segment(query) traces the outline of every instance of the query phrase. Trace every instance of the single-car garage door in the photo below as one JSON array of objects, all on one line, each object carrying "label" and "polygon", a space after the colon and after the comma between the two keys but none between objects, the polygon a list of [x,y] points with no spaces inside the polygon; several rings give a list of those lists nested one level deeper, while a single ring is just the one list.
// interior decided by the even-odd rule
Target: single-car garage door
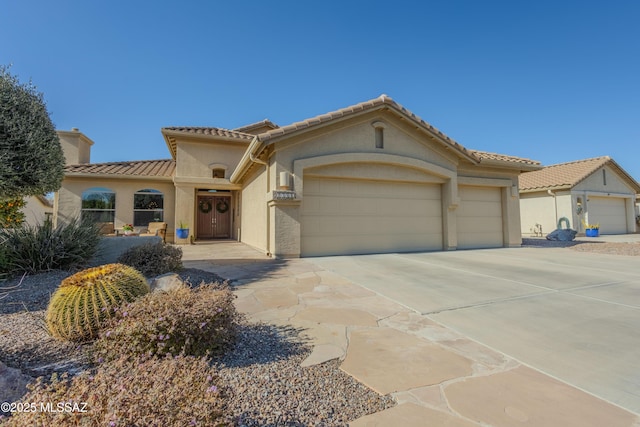
[{"label": "single-car garage door", "polygon": [[503,234],[502,200],[500,188],[493,187],[460,186],[458,192],[460,202],[457,212],[457,226],[458,248],[462,249],[504,247]]},{"label": "single-car garage door", "polygon": [[599,197],[589,196],[587,204],[589,223],[593,224],[600,223],[600,234],[623,234],[627,233],[627,226],[625,198],[603,197]]},{"label": "single-car garage door", "polygon": [[370,181],[313,177],[305,175],[301,216],[301,256],[314,256],[398,252],[429,250],[443,250],[441,188],[439,184],[406,183],[386,181]]}]

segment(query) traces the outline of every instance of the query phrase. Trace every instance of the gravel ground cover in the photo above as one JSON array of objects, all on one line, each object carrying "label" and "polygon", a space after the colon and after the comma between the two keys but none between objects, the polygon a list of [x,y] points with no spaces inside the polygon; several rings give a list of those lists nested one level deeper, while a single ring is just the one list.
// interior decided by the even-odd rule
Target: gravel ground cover
[{"label": "gravel ground cover", "polygon": [[628,256],[640,256],[640,242],[630,243],[632,242],[612,242],[598,241],[594,242],[584,241],[574,241],[568,242],[554,241],[538,238],[523,238],[523,247],[538,247],[542,248],[546,247],[569,248],[576,251]]},{"label": "gravel ground cover", "polygon": [[[213,362],[225,384],[226,392],[230,396],[228,406],[232,423],[239,426],[341,426],[365,414],[376,412],[395,405],[391,396],[380,396],[340,370],[338,359],[303,369],[300,364],[312,350],[300,337],[300,331],[272,325],[243,322],[234,348],[223,357]],[[55,372],[78,372],[89,367],[89,345],[79,345],[57,341],[49,336],[44,323],[45,311],[50,297],[61,281],[72,273],[60,270],[23,278],[17,277],[5,282],[0,282],[0,360],[9,366],[18,368],[30,376],[48,376]],[[553,247],[579,251],[628,256],[640,256],[640,243],[587,242],[583,241],[555,242],[544,239],[524,238],[523,247]],[[193,284],[225,281],[220,276],[197,269],[186,269],[180,272],[182,278]]]},{"label": "gravel ground cover", "polygon": [[[342,426],[354,419],[396,405],[391,396],[380,396],[339,369],[339,361],[333,360],[319,365],[303,368],[299,365],[312,350],[300,337],[300,330],[265,324],[255,324],[242,321],[234,348],[223,357],[213,362],[224,382],[232,424],[239,426]],[[26,375],[48,377],[55,372],[77,373],[90,367],[90,345],[77,345],[56,340],[49,336],[45,324],[45,312],[50,296],[62,280],[72,273],[62,271],[54,271],[0,283],[0,323],[0,360],[8,366],[21,369]],[[180,272],[181,277],[193,284],[225,281],[215,274],[195,269],[186,269]]]}]

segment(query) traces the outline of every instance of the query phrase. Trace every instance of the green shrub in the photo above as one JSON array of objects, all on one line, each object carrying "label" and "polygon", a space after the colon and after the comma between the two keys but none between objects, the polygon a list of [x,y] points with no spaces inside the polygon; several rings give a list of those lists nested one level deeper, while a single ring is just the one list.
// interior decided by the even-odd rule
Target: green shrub
[{"label": "green shrub", "polygon": [[15,228],[0,229],[0,240],[5,249],[5,253],[0,255],[4,259],[0,259],[0,268],[7,272],[14,273],[22,272],[35,273],[57,269],[70,269],[79,267],[87,263],[95,254],[100,237],[97,228],[90,223],[74,220],[65,225],[54,227],[50,219],[41,224],[35,226],[26,224],[21,227]]},{"label": "green shrub", "polygon": [[180,271],[183,268],[181,259],[182,257],[182,249],[176,246],[160,243],[150,243],[148,244],[133,247],[124,252],[118,259],[117,262],[131,266],[135,268],[147,277],[155,276],[170,272]]},{"label": "green shrub", "polygon": [[114,317],[101,331],[99,338],[94,344],[95,357],[107,360],[122,354],[135,355],[163,355],[168,353],[174,355],[183,354],[196,356],[215,355],[222,354],[234,338],[239,315],[233,303],[235,297],[230,290],[219,290],[210,285],[204,284],[193,290],[187,287],[166,292],[154,292],[144,296],[131,303],[121,306]]},{"label": "green shrub", "polygon": [[129,266],[121,264],[109,264],[87,269],[77,273],[63,280],[51,298],[46,315],[47,328],[53,337],[60,339],[75,341],[82,341],[94,338],[102,325],[123,302],[130,302],[150,291],[149,285],[141,273]]},{"label": "green shrub", "polygon": [[[92,375],[86,372],[72,378],[65,375],[59,378],[54,375],[51,383],[47,384],[41,378],[29,386],[30,390],[21,401],[27,403],[68,402],[71,409],[76,403],[78,411],[60,412],[17,412],[8,419],[7,426],[26,426],[96,426],[215,426],[226,425],[223,412],[224,397],[220,380],[205,358],[177,356],[158,359],[152,358],[130,360],[121,358],[113,362],[100,365]],[[86,412],[80,412],[83,406],[86,402]]]}]

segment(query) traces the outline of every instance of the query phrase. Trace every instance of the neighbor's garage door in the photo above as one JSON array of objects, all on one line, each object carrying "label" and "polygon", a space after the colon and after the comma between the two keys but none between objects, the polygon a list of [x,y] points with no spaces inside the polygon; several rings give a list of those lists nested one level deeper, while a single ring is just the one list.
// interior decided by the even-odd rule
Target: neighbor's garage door
[{"label": "neighbor's garage door", "polygon": [[599,197],[589,196],[587,205],[589,222],[593,224],[600,223],[600,234],[623,234],[627,233],[627,225],[625,201],[623,198],[603,197]]},{"label": "neighbor's garage door", "polygon": [[301,223],[301,256],[313,256],[416,251],[421,250],[443,250],[442,228],[441,185],[379,181],[363,181],[343,179],[331,179],[305,176]]},{"label": "neighbor's garage door", "polygon": [[457,210],[457,224],[458,248],[462,249],[503,247],[503,226],[501,189],[496,187],[460,186],[458,195],[460,199],[460,204]]}]

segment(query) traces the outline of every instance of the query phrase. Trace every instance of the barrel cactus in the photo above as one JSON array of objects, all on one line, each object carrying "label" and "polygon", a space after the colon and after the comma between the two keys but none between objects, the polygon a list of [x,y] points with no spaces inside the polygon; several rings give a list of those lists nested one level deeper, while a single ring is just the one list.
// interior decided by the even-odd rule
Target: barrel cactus
[{"label": "barrel cactus", "polygon": [[56,338],[73,341],[85,341],[96,337],[100,327],[106,320],[112,316],[113,308],[125,302],[131,302],[136,298],[149,292],[149,286],[143,275],[133,268],[122,264],[108,264],[102,266],[86,269],[63,280],[51,299],[47,310],[46,321],[50,334]]}]

